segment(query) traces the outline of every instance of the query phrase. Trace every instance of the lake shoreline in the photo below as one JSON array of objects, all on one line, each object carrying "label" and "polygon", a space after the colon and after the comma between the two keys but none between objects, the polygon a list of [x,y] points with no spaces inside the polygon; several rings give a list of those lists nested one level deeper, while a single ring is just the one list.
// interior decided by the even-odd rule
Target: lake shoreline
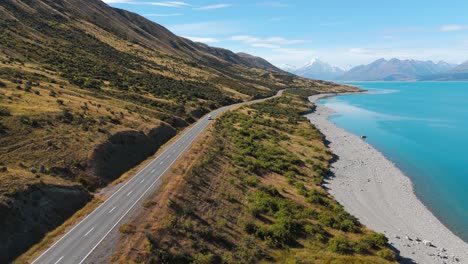
[{"label": "lake shoreline", "polygon": [[[359,218],[364,225],[378,232],[384,233],[389,239],[390,244],[398,251],[402,258],[404,263],[411,263],[412,259],[418,263],[468,263],[468,244],[454,234],[438,220],[416,196],[410,179],[381,153],[358,136],[337,127],[327,119],[336,112],[325,106],[317,104],[314,112],[305,116],[325,135],[330,148],[337,157],[337,161],[332,164],[331,170],[334,176],[327,181],[325,185],[338,202],[342,204],[348,212]],[[335,96],[340,94],[321,94],[309,97],[312,102],[327,97]]]}]

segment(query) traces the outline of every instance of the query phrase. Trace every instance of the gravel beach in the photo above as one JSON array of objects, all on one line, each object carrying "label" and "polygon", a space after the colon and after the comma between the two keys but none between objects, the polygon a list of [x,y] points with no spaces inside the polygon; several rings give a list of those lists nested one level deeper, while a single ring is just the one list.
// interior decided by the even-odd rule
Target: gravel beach
[{"label": "gravel beach", "polygon": [[[411,181],[391,162],[381,153],[359,137],[337,127],[328,121],[328,117],[333,114],[333,110],[322,105],[317,105],[316,111],[306,116],[326,137],[329,142],[329,146],[337,157],[337,161],[332,164],[331,172],[335,175],[325,184],[329,191],[348,212],[360,219],[362,223],[371,229],[385,234],[388,238],[390,243],[399,253],[402,258],[401,263],[468,263],[468,244],[455,235],[438,220],[422,203],[414,194]],[[309,100],[313,102],[328,95],[324,94],[310,97]]]}]

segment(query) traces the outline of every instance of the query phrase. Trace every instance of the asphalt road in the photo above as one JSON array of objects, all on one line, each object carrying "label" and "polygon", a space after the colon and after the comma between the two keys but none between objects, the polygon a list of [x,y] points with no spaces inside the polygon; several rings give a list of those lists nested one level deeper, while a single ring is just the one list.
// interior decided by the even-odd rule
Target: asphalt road
[{"label": "asphalt road", "polygon": [[[105,201],[85,218],[77,224],[60,239],[35,260],[32,264],[53,264],[64,263],[68,264],[83,263],[86,259],[111,231],[119,225],[121,221],[142,199],[146,195],[154,191],[160,183],[160,178],[183,153],[191,146],[193,142],[209,124],[208,115],[210,115],[214,118],[221,113],[229,109],[246,103],[232,105],[223,107],[213,111],[203,117],[187,130],[175,141],[166,147],[166,149],[128,181],[110,197]],[[279,91],[273,98],[281,95],[283,91]],[[255,100],[247,103],[263,101],[268,99]]]}]

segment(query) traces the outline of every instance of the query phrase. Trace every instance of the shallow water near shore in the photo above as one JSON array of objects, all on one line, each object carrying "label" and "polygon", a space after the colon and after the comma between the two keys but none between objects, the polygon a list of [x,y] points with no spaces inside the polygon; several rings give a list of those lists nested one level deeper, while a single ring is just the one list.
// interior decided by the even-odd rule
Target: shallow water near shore
[{"label": "shallow water near shore", "polygon": [[357,135],[367,135],[366,140],[392,161],[407,175],[411,178],[417,196],[433,213],[438,219],[462,239],[468,242],[468,86],[468,82],[360,82],[349,84],[371,91],[367,94],[346,95],[322,99],[317,102],[333,109],[338,112],[330,118],[331,122]]}]

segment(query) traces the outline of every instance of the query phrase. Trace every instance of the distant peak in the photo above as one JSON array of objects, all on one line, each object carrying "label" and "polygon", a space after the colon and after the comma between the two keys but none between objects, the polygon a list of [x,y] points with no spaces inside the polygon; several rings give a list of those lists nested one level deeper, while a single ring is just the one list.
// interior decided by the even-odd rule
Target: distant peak
[{"label": "distant peak", "polygon": [[324,62],[317,58],[315,58],[311,60],[302,67],[307,67],[313,65],[323,65],[328,64]]}]

